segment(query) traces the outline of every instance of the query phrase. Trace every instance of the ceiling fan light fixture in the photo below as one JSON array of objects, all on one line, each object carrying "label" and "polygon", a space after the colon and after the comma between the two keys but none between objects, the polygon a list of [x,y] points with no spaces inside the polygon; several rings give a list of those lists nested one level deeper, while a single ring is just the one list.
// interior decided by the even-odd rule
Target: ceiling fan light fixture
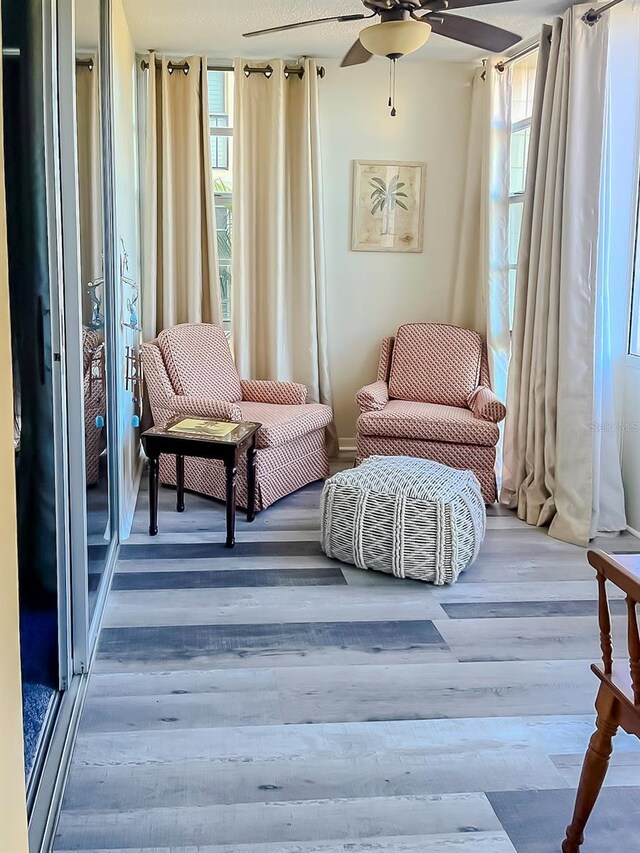
[{"label": "ceiling fan light fixture", "polygon": [[366,50],[375,55],[393,58],[398,58],[419,50],[428,40],[432,30],[430,23],[412,20],[402,20],[398,21],[388,21],[370,26],[360,31],[360,42]]}]

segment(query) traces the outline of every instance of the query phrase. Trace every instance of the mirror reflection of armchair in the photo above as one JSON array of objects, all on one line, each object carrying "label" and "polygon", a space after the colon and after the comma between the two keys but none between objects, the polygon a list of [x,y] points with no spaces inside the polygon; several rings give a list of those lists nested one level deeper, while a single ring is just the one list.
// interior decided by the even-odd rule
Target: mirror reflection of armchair
[{"label": "mirror reflection of armchair", "polygon": [[100,471],[99,458],[104,448],[103,431],[104,427],[100,425],[99,417],[104,422],[106,402],[105,397],[104,364],[104,343],[100,334],[83,326],[82,338],[83,342],[84,411],[85,435],[86,479],[87,486],[98,484]]}]

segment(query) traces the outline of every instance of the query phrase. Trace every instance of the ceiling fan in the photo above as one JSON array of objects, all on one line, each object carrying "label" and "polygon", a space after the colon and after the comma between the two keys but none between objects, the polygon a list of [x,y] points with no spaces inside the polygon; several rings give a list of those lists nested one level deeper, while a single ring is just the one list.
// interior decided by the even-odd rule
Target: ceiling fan
[{"label": "ceiling fan", "polygon": [[386,57],[392,62],[389,104],[392,116],[397,114],[394,105],[395,93],[395,65],[398,59],[416,51],[425,45],[432,32],[495,53],[501,53],[521,40],[520,36],[498,27],[466,17],[448,14],[447,11],[490,5],[508,0],[361,0],[371,14],[348,14],[298,22],[245,33],[246,38],[330,22],[347,22],[370,19],[379,16],[381,21],[362,30],[357,40],[343,59],[341,65],[345,67],[365,63],[375,55]]},{"label": "ceiling fan", "polygon": [[382,22],[365,28],[342,62],[342,67],[365,63],[375,54],[397,59],[422,47],[432,32],[495,53],[500,53],[521,40],[520,36],[484,22],[444,13],[449,11],[496,4],[508,0],[361,0],[371,14],[349,14],[309,20],[245,33],[244,37],[251,37],[329,22],[348,22],[380,16]]}]

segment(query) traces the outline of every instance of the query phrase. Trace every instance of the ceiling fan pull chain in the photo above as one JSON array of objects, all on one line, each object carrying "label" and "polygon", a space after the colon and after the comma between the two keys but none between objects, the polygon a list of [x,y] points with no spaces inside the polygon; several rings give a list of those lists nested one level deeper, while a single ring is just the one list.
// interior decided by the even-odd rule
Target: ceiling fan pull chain
[{"label": "ceiling fan pull chain", "polygon": [[392,70],[393,66],[390,60],[389,69],[389,90],[388,107],[391,108],[393,103],[392,98]]},{"label": "ceiling fan pull chain", "polygon": [[392,107],[391,112],[391,116],[394,117],[398,114],[395,106],[396,98],[396,75],[397,61],[394,57],[392,60],[392,94],[390,106]]}]

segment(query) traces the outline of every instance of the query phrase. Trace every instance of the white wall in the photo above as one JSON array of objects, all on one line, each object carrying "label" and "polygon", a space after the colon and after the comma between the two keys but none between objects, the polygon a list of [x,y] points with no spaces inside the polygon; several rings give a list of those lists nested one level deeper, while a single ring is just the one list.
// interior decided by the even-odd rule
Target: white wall
[{"label": "white wall", "polygon": [[[119,274],[123,240],[129,260],[128,276],[140,284],[139,197],[135,51],[121,0],[113,0],[112,13],[113,43],[113,88],[116,213],[117,233],[116,260]],[[128,537],[134,512],[141,465],[141,452],[137,430],[131,425],[135,410],[131,392],[125,389],[126,351],[127,346],[137,350],[139,334],[121,325],[123,288],[118,284],[118,354],[118,434],[121,470],[120,475],[120,534],[122,538]]]},{"label": "white wall", "polygon": [[[375,380],[380,338],[394,333],[399,325],[413,321],[446,321],[455,268],[466,165],[473,66],[459,63],[409,62],[398,64],[397,117],[388,116],[388,62],[374,59],[365,65],[341,70],[335,60],[323,60],[328,73],[320,85],[327,274],[328,278],[328,323],[330,366],[338,434],[342,440],[354,437],[357,412],[353,397],[362,385]],[[424,161],[427,165],[425,253],[421,254],[350,252],[351,192],[352,161],[356,159]]]}]

